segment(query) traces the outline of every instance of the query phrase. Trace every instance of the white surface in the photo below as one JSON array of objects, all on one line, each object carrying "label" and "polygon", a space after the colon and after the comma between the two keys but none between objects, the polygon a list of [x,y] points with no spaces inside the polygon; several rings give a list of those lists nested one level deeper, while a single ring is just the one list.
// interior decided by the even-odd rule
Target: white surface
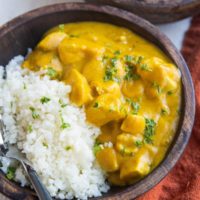
[{"label": "white surface", "polygon": [[159,27],[171,40],[180,51],[182,44],[182,43],[184,36],[185,33],[189,27],[191,19],[192,18],[189,18],[175,22],[163,25],[159,25]]},{"label": "white surface", "polygon": [[[41,6],[47,5],[55,3],[65,2],[69,2],[72,0],[0,0],[0,24],[2,24],[19,15],[30,10],[37,8]],[[185,31],[188,29],[190,22],[190,18],[183,20],[173,23],[171,23],[163,25],[159,25],[159,27],[172,41],[179,50],[181,49],[182,42],[184,35]],[[76,1],[82,1],[80,0],[73,0]]]}]

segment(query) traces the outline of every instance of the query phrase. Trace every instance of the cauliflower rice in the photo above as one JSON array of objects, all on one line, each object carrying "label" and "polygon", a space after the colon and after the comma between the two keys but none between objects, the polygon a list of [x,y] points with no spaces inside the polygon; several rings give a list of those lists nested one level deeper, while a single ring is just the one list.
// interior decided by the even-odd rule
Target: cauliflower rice
[{"label": "cauliflower rice", "polygon": [[[55,80],[51,80],[46,76],[41,77],[39,72],[35,73],[21,68],[21,64],[24,58],[21,56],[16,56],[7,66],[6,80],[3,79],[4,70],[1,66],[0,73],[1,76],[0,81],[0,103],[4,109],[3,119],[6,126],[5,140],[11,144],[16,144],[21,151],[26,154],[27,159],[31,162],[33,167],[36,171],[52,196],[62,199],[70,199],[74,198],[83,199],[100,196],[103,192],[107,192],[109,188],[105,175],[96,162],[93,152],[94,141],[100,132],[99,128],[87,123],[84,111],[84,108],[79,108],[71,104],[68,97],[71,87]],[[23,186],[28,184],[23,172],[22,168],[18,165],[14,178],[17,181]],[[9,165],[16,165],[13,161],[5,158],[1,158],[2,165],[1,169],[6,173]]]}]

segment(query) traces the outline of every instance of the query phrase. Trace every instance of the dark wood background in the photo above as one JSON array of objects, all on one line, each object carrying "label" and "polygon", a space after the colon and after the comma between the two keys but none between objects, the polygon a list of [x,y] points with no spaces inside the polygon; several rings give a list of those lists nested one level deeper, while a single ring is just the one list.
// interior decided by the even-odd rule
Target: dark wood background
[{"label": "dark wood background", "polygon": [[136,14],[154,23],[165,23],[175,21],[192,15],[196,14],[200,12],[200,0],[86,0],[87,2],[94,3],[94,2],[102,4],[102,3],[111,5],[131,11]]}]

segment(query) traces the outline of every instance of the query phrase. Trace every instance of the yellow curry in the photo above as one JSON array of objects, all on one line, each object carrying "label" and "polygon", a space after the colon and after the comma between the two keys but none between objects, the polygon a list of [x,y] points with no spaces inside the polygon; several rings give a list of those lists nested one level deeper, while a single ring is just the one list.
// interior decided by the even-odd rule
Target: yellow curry
[{"label": "yellow curry", "polygon": [[53,79],[57,79],[72,86],[72,90],[70,96],[71,101],[78,106],[84,106],[87,119],[87,121],[101,128],[101,133],[98,137],[93,149],[97,160],[102,169],[107,172],[109,183],[116,185],[124,185],[132,183],[146,175],[161,162],[175,134],[179,118],[179,113],[181,98],[181,76],[179,70],[163,52],[153,44],[149,42],[127,29],[104,23],[90,22],[82,22],[80,23],[62,24],[54,28],[47,32],[37,46],[24,62],[23,67],[36,71],[43,70]]}]

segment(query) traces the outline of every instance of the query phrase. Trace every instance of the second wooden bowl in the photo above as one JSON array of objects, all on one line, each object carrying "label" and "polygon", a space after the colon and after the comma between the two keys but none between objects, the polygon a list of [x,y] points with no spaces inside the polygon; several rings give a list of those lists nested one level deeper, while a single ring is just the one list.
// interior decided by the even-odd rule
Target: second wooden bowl
[{"label": "second wooden bowl", "polygon": [[[44,33],[53,26],[64,23],[82,21],[98,21],[105,22],[125,27],[135,32],[158,46],[175,63],[182,73],[182,91],[183,89],[182,101],[181,120],[180,118],[179,126],[173,141],[162,163],[146,177],[133,185],[124,187],[112,187],[110,191],[97,199],[105,199],[109,200],[113,199],[120,200],[133,199],[138,196],[147,191],[161,181],[173,167],[180,157],[188,142],[193,124],[194,119],[195,107],[194,92],[191,77],[187,65],[178,51],[165,35],[158,30],[155,26],[131,13],[120,9],[108,6],[99,6],[90,4],[70,3],[63,4],[58,4],[45,7],[32,11],[18,17],[0,28],[0,65],[6,65],[11,58],[20,54],[25,55],[29,47],[33,48],[41,38]],[[22,188],[17,184],[7,180],[2,172],[0,175],[0,192],[2,192],[13,199],[19,200],[30,199],[28,200],[35,199],[34,191],[26,188]]]},{"label": "second wooden bowl", "polygon": [[[200,13],[200,1],[198,0],[108,0],[96,0],[95,3],[99,3],[101,4],[103,3],[125,9],[138,15],[152,22],[153,23],[165,23],[172,22],[178,20]],[[95,2],[92,0],[85,0],[88,2]]]}]

